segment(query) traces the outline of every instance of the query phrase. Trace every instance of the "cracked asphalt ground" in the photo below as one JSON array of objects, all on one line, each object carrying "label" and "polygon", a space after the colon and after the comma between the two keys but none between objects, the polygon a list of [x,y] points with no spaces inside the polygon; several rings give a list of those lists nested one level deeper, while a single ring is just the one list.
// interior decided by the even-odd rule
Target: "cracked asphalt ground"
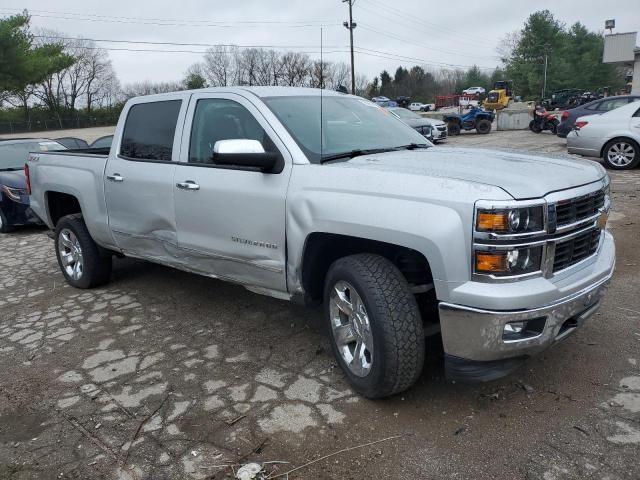
[{"label": "cracked asphalt ground", "polygon": [[[504,380],[478,386],[445,383],[438,355],[432,355],[418,384],[404,394],[381,401],[368,401],[353,394],[330,354],[320,312],[251,293],[240,287],[131,259],[116,259],[112,282],[104,288],[82,292],[66,285],[58,269],[52,243],[43,229],[31,228],[0,236],[0,478],[19,479],[87,478],[158,479],[221,479],[233,475],[231,466],[253,461],[268,462],[267,470],[281,473],[333,452],[380,440],[388,440],[327,458],[290,474],[290,478],[337,479],[389,478],[394,479],[640,479],[640,266],[638,215],[640,211],[640,170],[612,173],[614,208],[609,227],[617,239],[617,270],[601,311],[578,332]],[[558,154],[564,151],[563,141],[549,135],[504,131],[486,136],[462,135],[448,143],[534,150]]]}]

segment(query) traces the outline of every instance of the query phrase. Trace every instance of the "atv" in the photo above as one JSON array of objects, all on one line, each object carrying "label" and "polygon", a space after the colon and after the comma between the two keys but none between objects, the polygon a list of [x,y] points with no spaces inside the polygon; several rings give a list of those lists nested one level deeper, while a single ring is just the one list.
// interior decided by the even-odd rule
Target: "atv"
[{"label": "atv", "polygon": [[443,120],[447,123],[448,135],[459,135],[462,129],[466,131],[475,129],[479,134],[488,134],[491,130],[493,121],[495,117],[495,113],[474,106],[464,115],[447,114],[443,115]]},{"label": "atv", "polygon": [[533,112],[533,119],[529,124],[529,129],[535,133],[540,133],[545,130],[550,130],[554,136],[557,132],[557,128],[560,122],[553,113],[547,112],[544,106],[537,106]]}]

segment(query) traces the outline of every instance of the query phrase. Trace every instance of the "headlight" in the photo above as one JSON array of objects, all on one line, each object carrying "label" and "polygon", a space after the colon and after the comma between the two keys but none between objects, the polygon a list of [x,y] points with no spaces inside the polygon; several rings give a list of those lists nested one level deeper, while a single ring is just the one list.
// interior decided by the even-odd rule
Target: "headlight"
[{"label": "headlight", "polygon": [[490,232],[511,234],[515,233],[536,232],[544,229],[544,218],[542,206],[533,206],[533,207],[498,209],[478,209],[476,215],[476,231],[481,232]]},{"label": "headlight", "polygon": [[481,274],[485,274],[497,276],[508,276],[521,275],[536,272],[541,269],[542,252],[543,248],[541,245],[536,247],[529,247],[490,251],[478,250],[475,251],[475,272]]},{"label": "headlight", "polygon": [[5,195],[10,199],[14,201],[20,201],[22,195],[26,194],[26,191],[23,189],[13,188],[6,186],[3,185],[1,188]]}]

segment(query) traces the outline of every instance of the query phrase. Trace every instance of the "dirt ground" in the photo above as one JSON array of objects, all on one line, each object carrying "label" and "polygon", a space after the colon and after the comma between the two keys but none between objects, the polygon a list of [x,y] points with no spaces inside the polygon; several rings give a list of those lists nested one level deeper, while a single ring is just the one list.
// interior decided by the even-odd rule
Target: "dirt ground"
[{"label": "dirt ground", "polygon": [[[640,170],[611,174],[614,206],[609,227],[617,241],[617,270],[601,311],[579,331],[508,378],[474,387],[445,382],[439,360],[431,359],[417,385],[402,395],[376,402],[360,398],[350,390],[331,356],[319,312],[248,292],[241,287],[129,259],[116,259],[112,283],[103,288],[82,292],[66,285],[57,267],[52,242],[42,229],[30,228],[0,237],[0,479],[218,479],[232,477],[232,469],[249,461],[266,462],[268,471],[283,473],[318,459],[287,477],[310,479],[493,479],[497,480],[640,479],[640,260],[638,216],[640,212]],[[545,133],[499,132],[484,136],[468,134],[448,140],[448,144],[504,148],[561,154],[565,151],[564,141]],[[375,442],[322,459],[327,454]]]}]

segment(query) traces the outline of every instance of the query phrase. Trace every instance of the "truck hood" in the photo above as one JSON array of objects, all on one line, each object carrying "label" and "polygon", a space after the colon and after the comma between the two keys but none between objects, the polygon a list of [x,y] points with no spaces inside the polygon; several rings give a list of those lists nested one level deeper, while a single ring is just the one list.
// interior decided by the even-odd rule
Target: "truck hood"
[{"label": "truck hood", "polygon": [[428,177],[453,179],[494,186],[502,189],[516,199],[525,199],[541,197],[549,193],[588,184],[602,179],[606,174],[600,165],[592,161],[514,153],[495,150],[448,147],[432,147],[432,148],[407,151],[398,151],[362,156],[343,162],[331,163],[330,167],[343,168],[359,168],[384,172],[417,175]]}]

